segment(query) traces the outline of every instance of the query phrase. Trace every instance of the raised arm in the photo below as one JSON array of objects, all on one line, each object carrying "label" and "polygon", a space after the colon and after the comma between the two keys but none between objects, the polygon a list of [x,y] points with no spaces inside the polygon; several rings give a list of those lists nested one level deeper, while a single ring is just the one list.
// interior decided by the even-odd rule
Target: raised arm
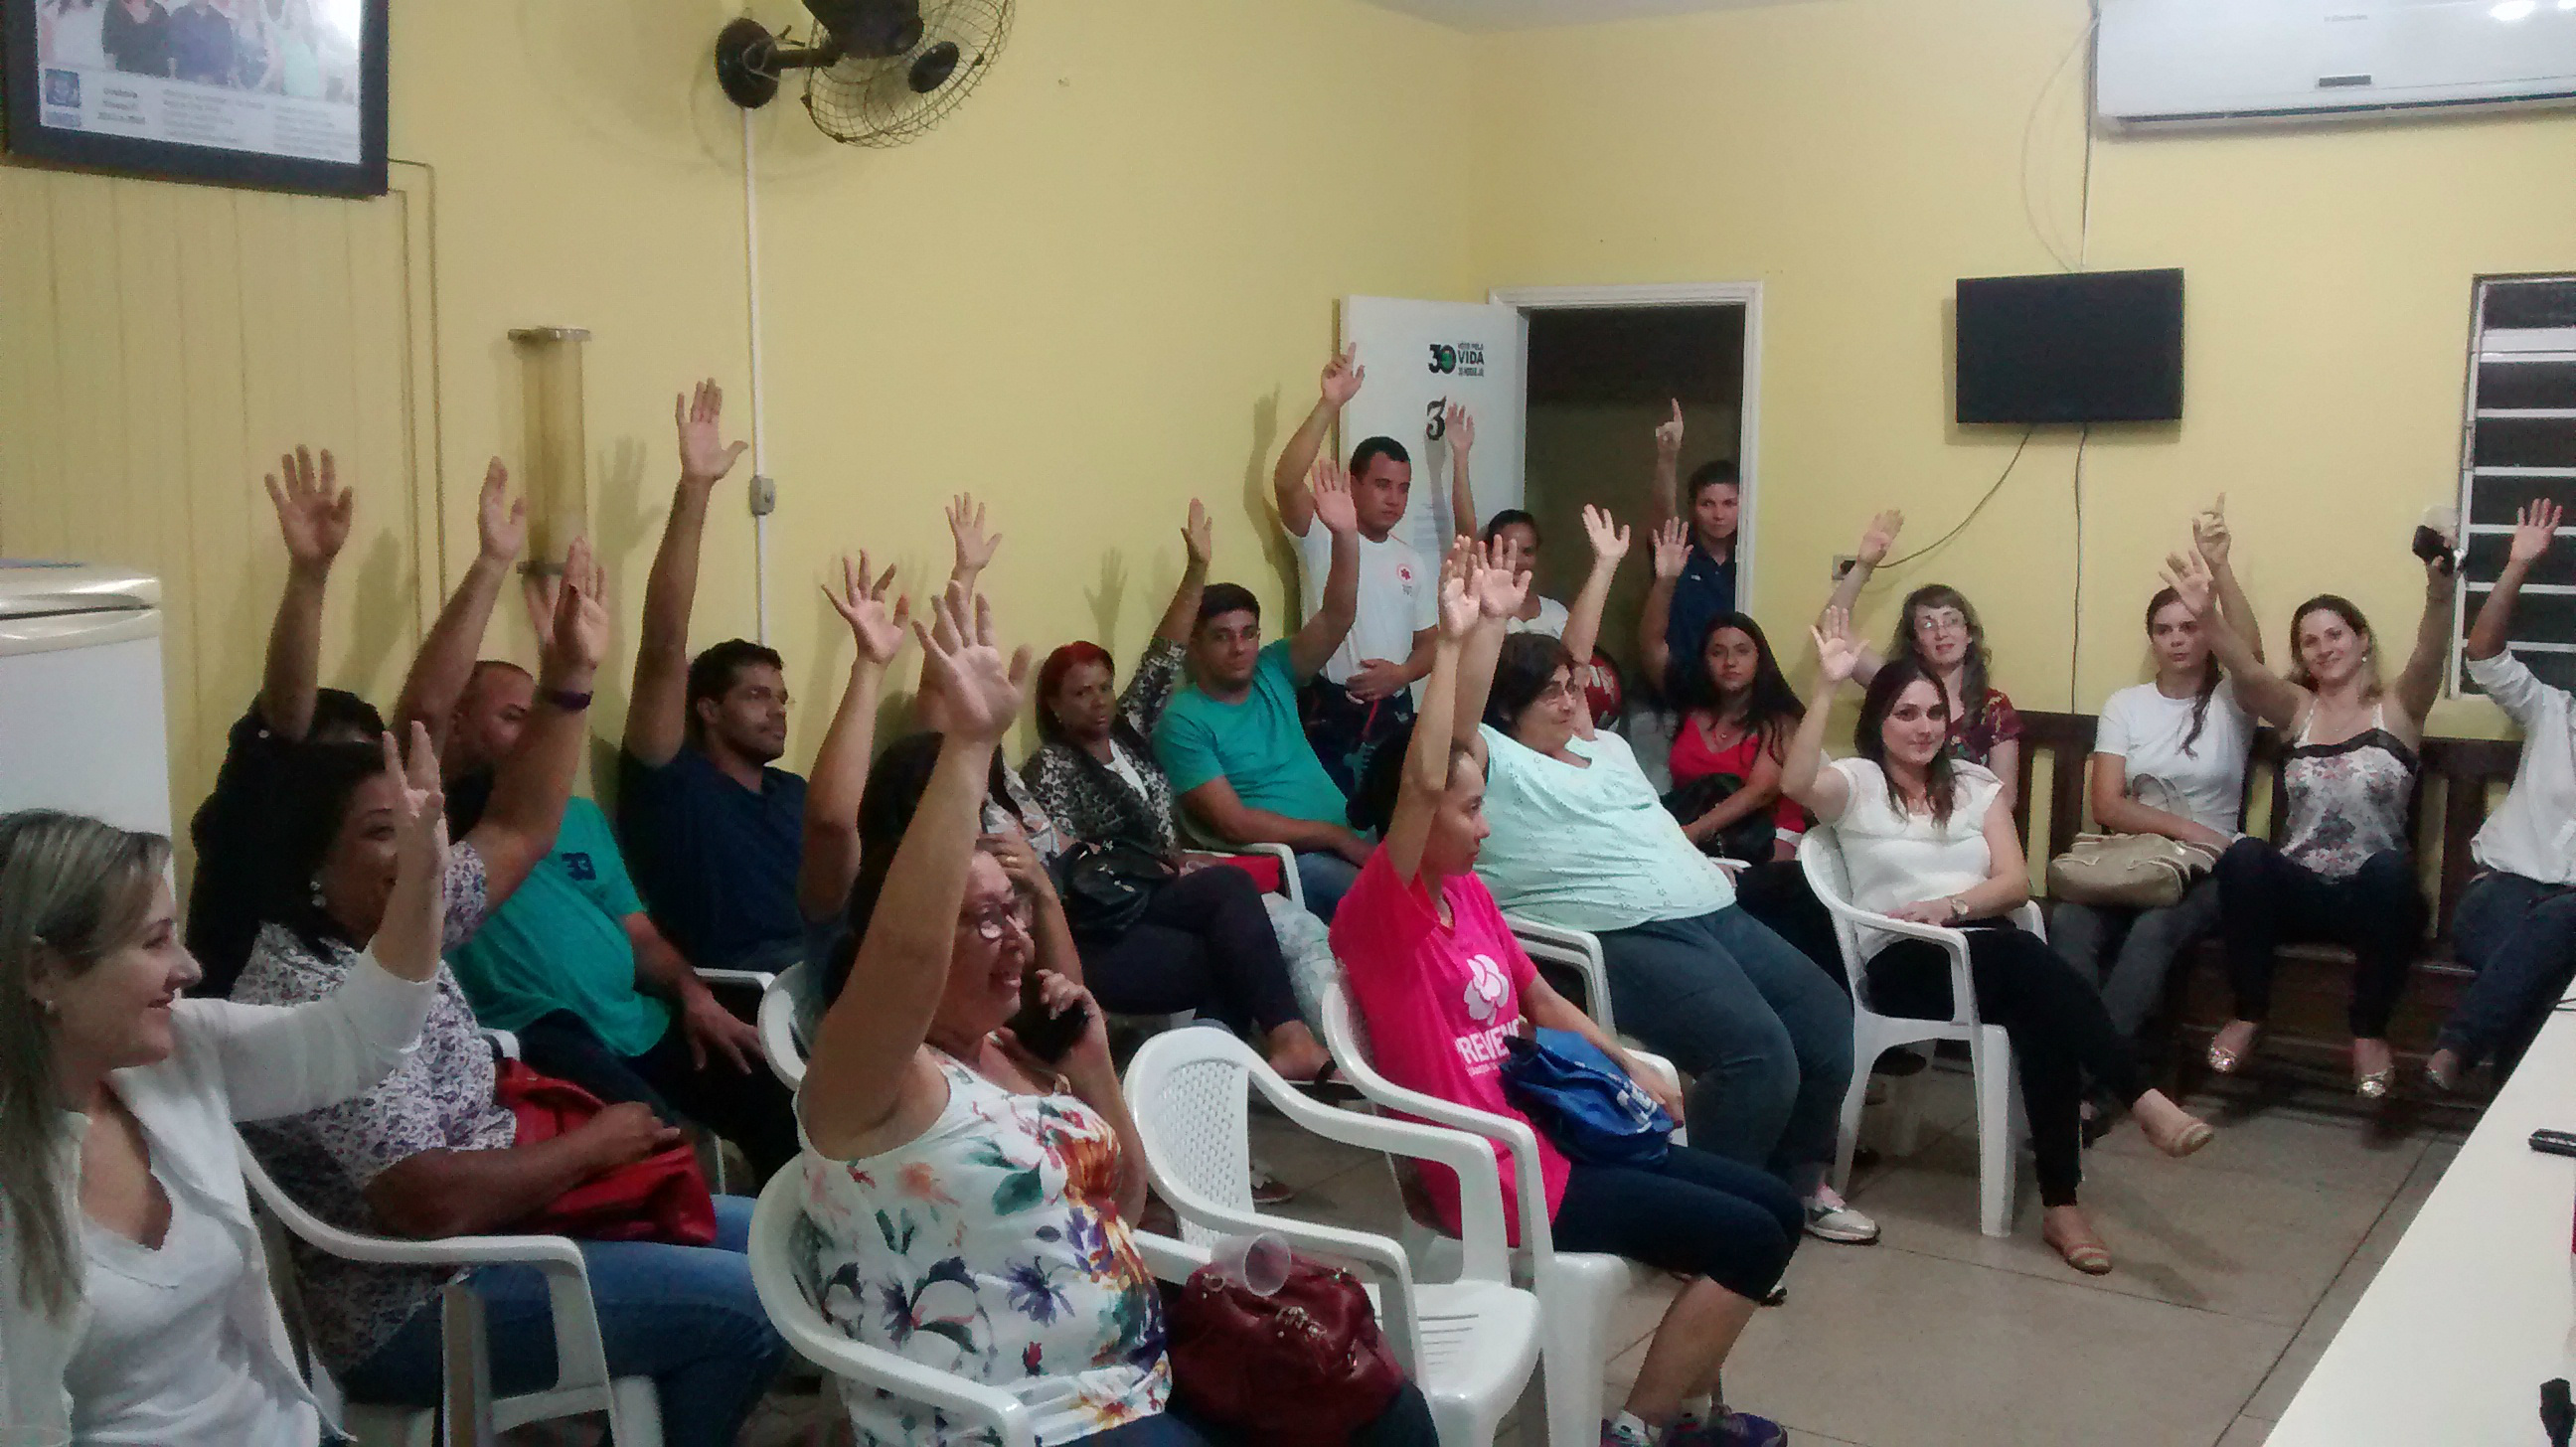
[{"label": "raised arm", "polygon": [[[1451,729],[1452,739],[1485,757],[1480,730],[1501,649],[1508,635],[1508,625],[1525,603],[1530,575],[1501,566],[1491,546],[1478,545],[1480,564],[1470,574],[1470,584],[1475,588],[1480,608],[1480,620],[1462,644],[1459,662],[1459,695]],[[1589,737],[1589,708],[1582,712],[1577,728]]]},{"label": "raised arm", "polygon": [[1650,537],[1661,533],[1665,525],[1678,519],[1680,515],[1678,464],[1686,430],[1682,411],[1676,399],[1670,401],[1670,417],[1655,428],[1655,460],[1649,483],[1647,519]]},{"label": "raised arm", "polygon": [[2485,603],[2479,609],[2466,642],[2465,655],[2472,662],[2493,658],[2505,651],[2509,639],[2511,618],[2520,590],[2537,561],[2547,552],[2564,516],[2558,504],[2543,498],[2526,505],[2521,511],[2506,560]]},{"label": "raised arm", "polygon": [[1213,522],[1200,500],[1192,498],[1182,536],[1185,548],[1185,562],[1182,576],[1156,630],[1156,637],[1185,646],[1192,634],[1210,566],[1213,547]]},{"label": "raised arm", "polygon": [[2310,699],[2308,692],[2274,674],[2214,604],[2214,584],[2208,564],[2194,551],[2170,554],[2162,576],[2186,607],[2201,620],[2214,654],[2229,674],[2229,683],[2246,710],[2279,729],[2295,728]]},{"label": "raised arm", "polygon": [[481,856],[487,872],[488,908],[497,910],[553,845],[587,737],[587,709],[598,665],[610,645],[610,621],[602,572],[585,537],[573,540],[561,578],[552,580],[552,627],[540,637],[541,660],[535,704],[511,753],[501,761],[486,814],[467,837]]},{"label": "raised arm", "polygon": [[1823,740],[1836,695],[1858,668],[1862,650],[1850,632],[1848,613],[1830,606],[1812,632],[1818,655],[1818,671],[1803,717],[1782,761],[1779,789],[1829,824],[1840,819],[1849,805],[1849,785],[1840,771],[1824,767]]},{"label": "raised arm", "polygon": [[1292,679],[1300,685],[1320,671],[1342,644],[1356,618],[1358,555],[1356,509],[1346,470],[1330,458],[1317,461],[1307,490],[1312,518],[1327,528],[1333,538],[1331,562],[1319,608],[1290,638],[1289,662]]},{"label": "raised arm", "polygon": [[1631,531],[1604,510],[1587,503],[1581,519],[1593,550],[1593,564],[1570,609],[1561,641],[1575,661],[1580,683],[1596,652],[1602,615],[1618,567],[1631,547]]},{"label": "raised arm", "polygon": [[908,597],[887,604],[896,571],[891,565],[871,582],[869,556],[862,550],[856,562],[843,556],[841,589],[823,588],[828,600],[850,628],[857,648],[841,701],[822,740],[808,780],[797,888],[800,912],[806,920],[829,920],[841,914],[859,870],[861,851],[857,816],[870,759],[883,679],[902,644],[910,618]]},{"label": "raised arm", "polygon": [[[1828,611],[1840,609],[1847,623],[1861,593],[1877,567],[1883,564],[1901,530],[1904,516],[1900,510],[1888,509],[1874,515],[1856,546],[1853,565],[1840,578],[1826,605]],[[1874,678],[1886,659],[1866,643],[1855,639],[1859,654],[1853,676],[1865,684]]]},{"label": "raised arm", "polygon": [[952,536],[953,558],[948,585],[965,587],[971,596],[978,587],[982,573],[990,565],[1003,539],[999,532],[987,531],[986,508],[969,493],[960,493],[954,497],[946,511],[946,519]]},{"label": "raised arm", "polygon": [[2419,729],[2439,695],[2446,666],[2458,578],[2447,557],[2425,563],[2426,581],[2424,606],[2419,618],[2413,651],[2393,687],[2398,703]]},{"label": "raised arm", "polygon": [[2195,516],[2193,523],[2195,546],[2211,571],[2216,602],[2222,615],[2258,661],[2266,657],[2259,619],[2232,566],[2232,535],[2223,513],[2225,496],[2222,492],[2209,509]]},{"label": "raised arm", "polygon": [[1472,539],[1460,538],[1442,568],[1432,664],[1409,745],[1397,803],[1383,839],[1389,862],[1400,878],[1410,881],[1418,876],[1431,824],[1448,784],[1458,701],[1458,667],[1462,646],[1483,617],[1474,578],[1482,569],[1482,560]]},{"label": "raised arm", "polygon": [[713,488],[730,470],[747,444],[721,440],[722,391],[709,379],[674,404],[681,470],[668,520],[648,578],[623,745],[640,763],[655,769],[669,762],[685,740],[687,645],[706,516]]},{"label": "raised arm", "polygon": [[435,746],[443,749],[455,706],[474,670],[492,611],[526,540],[525,502],[507,497],[508,470],[497,456],[488,465],[478,505],[478,554],[439,614],[416,655],[397,701],[394,722],[397,727],[416,721],[427,727]]},{"label": "raised arm", "polygon": [[333,454],[323,449],[317,470],[312,454],[302,446],[280,459],[284,483],[274,473],[264,478],[289,556],[288,576],[269,639],[259,710],[270,731],[289,740],[303,740],[310,731],[317,693],[322,611],[330,567],[350,535],[353,506],[352,491],[338,486]]},{"label": "raised arm", "polygon": [[1462,405],[1452,402],[1446,409],[1444,429],[1451,455],[1450,498],[1454,533],[1471,536],[1478,532],[1479,512],[1474,501],[1470,477],[1470,455],[1474,441],[1475,425],[1472,413]]},{"label": "raised arm", "polygon": [[858,947],[851,977],[867,984],[841,992],[818,1026],[800,1102],[808,1135],[824,1153],[843,1157],[896,1114],[945,987],[989,773],[1001,738],[1017,717],[1028,663],[1025,649],[1006,662],[994,640],[990,606],[954,587],[929,608],[934,626],[912,625],[949,706],[948,727],[927,788],[888,869],[883,897],[894,906],[878,910]]},{"label": "raised arm", "polygon": [[1273,469],[1274,492],[1284,529],[1293,537],[1305,537],[1316,515],[1309,478],[1341,411],[1364,384],[1365,368],[1357,363],[1355,343],[1334,356],[1321,373],[1318,400],[1284,447]]},{"label": "raised arm", "polygon": [[1668,635],[1671,603],[1680,577],[1686,565],[1691,545],[1685,525],[1679,519],[1668,519],[1655,528],[1650,540],[1654,578],[1641,612],[1638,642],[1650,687],[1660,692],[1669,676],[1671,661]]}]

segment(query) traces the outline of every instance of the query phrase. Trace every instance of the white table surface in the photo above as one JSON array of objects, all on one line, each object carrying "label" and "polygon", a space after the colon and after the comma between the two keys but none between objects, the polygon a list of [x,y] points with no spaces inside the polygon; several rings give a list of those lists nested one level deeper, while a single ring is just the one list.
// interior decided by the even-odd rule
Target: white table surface
[{"label": "white table surface", "polygon": [[2571,1273],[2571,1226],[2576,1226],[2576,1159],[2534,1152],[2526,1140],[2539,1127],[2576,1130],[2576,1013],[2557,1012],[2473,1131],[2268,1438],[2268,1447],[2451,1447],[2516,1447],[2547,1442],[2537,1416],[2541,1382],[2576,1373],[2569,1336],[2576,1319],[2576,1273]]}]

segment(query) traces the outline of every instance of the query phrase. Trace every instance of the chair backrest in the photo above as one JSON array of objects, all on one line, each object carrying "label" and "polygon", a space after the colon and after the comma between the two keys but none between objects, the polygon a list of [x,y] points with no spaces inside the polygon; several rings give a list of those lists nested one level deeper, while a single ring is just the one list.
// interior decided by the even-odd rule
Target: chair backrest
[{"label": "chair backrest", "polygon": [[[1246,1061],[1214,1046],[1236,1043],[1231,1035],[1215,1030],[1182,1030],[1155,1037],[1157,1042],[1182,1041],[1209,1045],[1165,1067],[1152,1088],[1127,1090],[1130,1109],[1153,1144],[1151,1163],[1211,1204],[1245,1213],[1252,1210],[1248,1124],[1249,1079]],[[1223,1235],[1182,1217],[1180,1239],[1192,1246],[1209,1247]]]},{"label": "chair backrest", "polygon": [[799,1088],[805,1071],[808,1022],[801,1019],[807,980],[812,976],[813,965],[800,962],[777,974],[763,991],[757,1014],[757,1026],[772,1073],[792,1092]]},{"label": "chair backrest", "polygon": [[1851,908],[1848,864],[1832,827],[1819,820],[1813,823],[1800,841],[1798,859],[1813,892],[1826,904],[1847,977],[1855,999],[1868,1005],[1867,983],[1858,925],[1845,911]]}]

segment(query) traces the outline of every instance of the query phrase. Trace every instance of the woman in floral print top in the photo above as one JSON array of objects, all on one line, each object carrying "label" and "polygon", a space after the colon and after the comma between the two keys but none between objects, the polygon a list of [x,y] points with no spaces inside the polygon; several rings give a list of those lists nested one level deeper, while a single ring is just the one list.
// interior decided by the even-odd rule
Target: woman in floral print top
[{"label": "woman in floral print top", "polygon": [[[1208,1443],[1213,1438],[1170,1412],[1172,1384],[1159,1291],[1129,1234],[1146,1196],[1142,1148],[1108,1052],[1101,1011],[1080,984],[1047,971],[1038,976],[1049,1009],[1089,1011],[1080,1036],[1054,1065],[1035,1059],[1006,1028],[1032,956],[1030,900],[977,841],[987,770],[1020,705],[1026,657],[1006,666],[982,602],[954,585],[914,630],[926,650],[925,676],[945,695],[947,731],[931,777],[899,845],[864,858],[850,908],[858,945],[849,977],[867,984],[836,999],[820,1023],[799,1102],[809,1290],[827,1318],[857,1339],[1012,1393],[1030,1408],[1041,1447]],[[843,1392],[862,1443],[934,1447],[990,1441],[990,1435],[852,1384]]]}]

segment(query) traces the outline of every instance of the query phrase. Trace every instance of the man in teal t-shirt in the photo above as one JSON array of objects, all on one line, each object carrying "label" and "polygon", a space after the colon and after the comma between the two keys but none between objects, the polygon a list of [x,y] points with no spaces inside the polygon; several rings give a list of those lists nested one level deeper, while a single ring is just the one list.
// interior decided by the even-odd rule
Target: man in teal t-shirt
[{"label": "man in teal t-shirt", "polygon": [[1205,588],[1190,645],[1191,684],[1170,701],[1152,738],[1158,762],[1169,777],[1185,822],[1220,844],[1280,843],[1293,848],[1308,908],[1328,921],[1370,851],[1370,844],[1346,825],[1346,801],[1312,750],[1299,720],[1296,695],[1341,645],[1356,611],[1357,567],[1356,517],[1347,482],[1327,463],[1314,484],[1316,519],[1332,532],[1332,557],[1321,606],[1293,636],[1263,647],[1258,599],[1236,583]]}]

